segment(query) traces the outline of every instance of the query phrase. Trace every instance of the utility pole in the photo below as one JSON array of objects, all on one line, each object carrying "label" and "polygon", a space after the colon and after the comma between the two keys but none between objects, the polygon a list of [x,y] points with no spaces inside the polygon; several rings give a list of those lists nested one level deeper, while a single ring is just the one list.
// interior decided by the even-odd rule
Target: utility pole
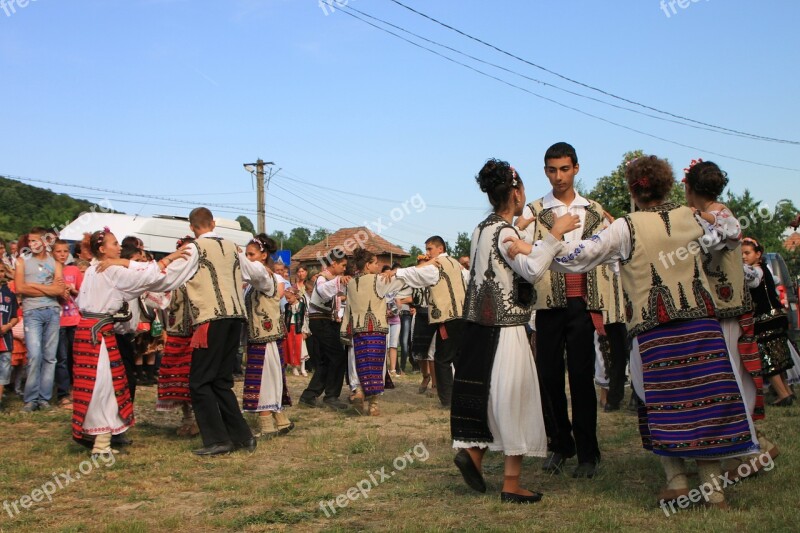
[{"label": "utility pole", "polygon": [[272,162],[265,162],[260,158],[254,163],[247,163],[243,165],[245,169],[252,174],[255,173],[256,180],[257,200],[257,233],[266,233],[265,220],[265,183],[267,185],[273,174],[271,170],[265,181],[265,166],[270,166],[275,164]]},{"label": "utility pole", "polygon": [[257,202],[257,233],[260,234],[265,233],[265,199],[264,166],[264,161],[259,158],[256,163]]}]

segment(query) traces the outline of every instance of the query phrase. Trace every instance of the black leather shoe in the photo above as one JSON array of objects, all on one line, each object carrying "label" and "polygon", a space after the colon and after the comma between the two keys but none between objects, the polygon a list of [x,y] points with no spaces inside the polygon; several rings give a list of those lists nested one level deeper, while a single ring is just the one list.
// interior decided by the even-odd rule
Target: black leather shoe
[{"label": "black leather shoe", "polygon": [[574,469],[572,477],[575,478],[593,478],[597,470],[597,463],[584,462],[586,463],[581,463]]},{"label": "black leather shoe", "polygon": [[235,448],[233,444],[227,443],[229,444],[216,444],[204,447],[193,451],[194,454],[200,456],[213,456],[226,454],[230,454]]},{"label": "black leather shoe", "polygon": [[620,410],[620,406],[619,404],[615,404],[607,403],[604,408],[604,412],[609,412],[618,411]]},{"label": "black leather shoe", "polygon": [[302,397],[299,399],[299,403],[301,406],[313,408],[319,407],[318,403],[317,403],[316,399],[307,399]]},{"label": "black leather shoe", "polygon": [[542,493],[535,492],[529,496],[525,495],[521,495],[514,493],[505,492],[501,492],[501,502],[508,503],[526,504],[531,503],[536,503],[542,499],[543,495]]},{"label": "black leather shoe", "polygon": [[339,411],[347,410],[351,407],[342,401],[338,398],[333,398],[331,399],[326,399],[322,401],[324,405]]},{"label": "black leather shoe", "polygon": [[544,462],[542,466],[542,470],[549,473],[561,473],[565,464],[566,460],[574,455],[575,453],[568,455],[557,452],[551,452],[550,454]]},{"label": "black leather shoe", "polygon": [[469,454],[466,450],[462,449],[455,455],[454,462],[460,471],[467,485],[474,490],[482,493],[486,493],[486,486],[485,481],[480,471],[478,470]]},{"label": "black leather shoe", "polygon": [[256,449],[257,445],[257,440],[255,437],[251,437],[250,439],[240,443],[236,443],[235,448],[237,450],[244,450],[252,454]]},{"label": "black leather shoe", "polygon": [[113,435],[111,439],[111,445],[115,447],[128,446],[133,444],[133,441],[123,434]]}]

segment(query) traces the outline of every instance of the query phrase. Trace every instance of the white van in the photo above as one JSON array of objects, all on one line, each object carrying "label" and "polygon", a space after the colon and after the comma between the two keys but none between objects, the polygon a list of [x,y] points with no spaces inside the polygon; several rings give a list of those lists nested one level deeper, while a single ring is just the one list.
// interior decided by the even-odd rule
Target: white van
[{"label": "white van", "polygon": [[[86,232],[90,233],[108,227],[120,242],[126,236],[135,236],[143,241],[145,249],[157,255],[175,252],[177,240],[191,234],[187,217],[156,215],[149,217],[121,214],[90,212],[84,214],[63,228],[59,233],[61,239],[71,242],[80,242]],[[253,238],[252,233],[242,230],[238,221],[219,218],[215,218],[216,226],[215,231],[220,237],[230,240],[243,247]]]}]

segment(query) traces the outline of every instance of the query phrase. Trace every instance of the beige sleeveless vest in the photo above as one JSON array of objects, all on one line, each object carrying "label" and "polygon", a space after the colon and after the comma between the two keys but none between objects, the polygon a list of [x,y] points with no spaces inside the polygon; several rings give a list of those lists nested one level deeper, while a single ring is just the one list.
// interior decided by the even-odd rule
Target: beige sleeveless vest
[{"label": "beige sleeveless vest", "polygon": [[199,259],[198,270],[186,284],[187,292],[190,302],[193,326],[220,319],[245,319],[245,311],[242,292],[242,278],[236,244],[230,241],[214,237],[204,237],[196,240],[192,245],[196,246]]},{"label": "beige sleeveless vest", "polygon": [[385,298],[380,297],[377,290],[378,275],[373,274],[360,274],[351,279],[347,286],[347,297],[346,312],[341,324],[340,333],[342,337],[351,338],[353,334],[370,332],[381,333],[388,333],[389,328],[386,317],[387,305]]},{"label": "beige sleeveless vest", "polygon": [[285,324],[280,306],[280,300],[277,296],[277,281],[274,275],[271,275],[273,283],[273,291],[268,294],[249,287],[244,297],[248,320],[248,342],[255,344],[264,344],[282,339],[286,332]]},{"label": "beige sleeveless vest", "polygon": [[709,283],[716,310],[717,317],[721,319],[738,317],[753,310],[753,304],[750,293],[745,281],[741,248],[741,244],[733,250],[711,251],[703,254],[703,267]]},{"label": "beige sleeveless vest", "polygon": [[182,286],[172,292],[170,303],[167,309],[167,315],[165,329],[168,335],[179,337],[188,337],[193,335],[193,329],[191,311],[188,299],[186,286]]},{"label": "beige sleeveless vest", "polygon": [[634,337],[661,324],[677,320],[688,320],[714,316],[713,298],[707,289],[708,282],[702,267],[699,254],[687,254],[686,258],[672,264],[665,259],[671,252],[686,248],[689,242],[697,240],[705,233],[690,208],[673,204],[664,204],[654,208],[629,214],[625,218],[629,225],[632,245],[630,258],[621,262],[621,274],[624,290],[625,309],[629,336]]},{"label": "beige sleeveless vest", "polygon": [[[549,270],[534,284],[533,301],[533,309],[551,309],[567,307],[566,287],[565,274]],[[606,301],[610,290],[607,279],[599,274],[599,267],[587,273],[587,310],[592,311],[603,311],[606,307]],[[528,204],[536,219],[536,225],[534,241],[543,240],[553,226],[556,217],[552,209],[543,207],[543,198]],[[585,210],[585,218],[581,240],[586,240],[603,230],[603,209],[600,204],[592,200],[588,200],[590,204]]]},{"label": "beige sleeveless vest", "polygon": [[454,258],[447,256],[441,256],[437,259],[441,265],[439,269],[440,273],[440,281],[430,289],[429,324],[436,324],[462,318],[466,289],[461,271],[462,267]]}]

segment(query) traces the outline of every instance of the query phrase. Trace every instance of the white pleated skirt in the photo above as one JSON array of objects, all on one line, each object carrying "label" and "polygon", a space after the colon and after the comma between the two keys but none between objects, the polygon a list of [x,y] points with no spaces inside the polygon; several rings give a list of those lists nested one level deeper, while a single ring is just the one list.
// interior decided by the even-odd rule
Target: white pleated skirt
[{"label": "white pleated skirt", "polygon": [[522,455],[526,456],[545,457],[547,453],[547,440],[543,418],[537,371],[524,325],[523,326],[501,328],[498,346],[493,363],[488,402],[488,425],[494,439],[492,443],[481,443],[454,441],[452,446],[457,449],[475,447],[498,451],[510,456]]}]

